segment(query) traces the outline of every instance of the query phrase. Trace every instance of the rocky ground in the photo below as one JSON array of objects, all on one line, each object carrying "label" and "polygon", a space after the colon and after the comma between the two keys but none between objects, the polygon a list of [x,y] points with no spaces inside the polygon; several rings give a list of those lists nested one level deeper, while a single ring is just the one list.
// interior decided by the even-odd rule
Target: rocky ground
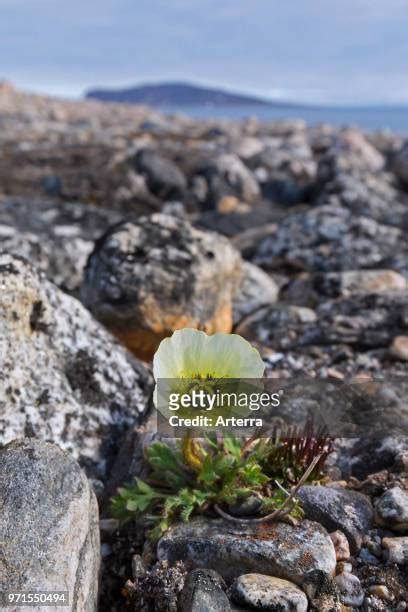
[{"label": "rocky ground", "polygon": [[406,381],[408,364],[408,145],[397,133],[364,134],[355,128],[311,127],[300,121],[261,123],[254,119],[238,122],[193,121],[179,116],[166,117],[147,108],[60,101],[24,94],[2,83],[0,95],[0,590],[39,588],[71,591],[71,610],[96,610],[99,584],[99,609],[115,612],[123,609],[192,612],[240,610],[399,611],[408,610],[408,436],[337,440],[323,485],[302,487],[299,492],[306,518],[295,526],[281,522],[256,527],[204,516],[172,527],[154,547],[146,543],[143,528],[135,523],[121,526],[109,514],[109,499],[118,485],[143,471],[143,445],[151,433],[148,419],[152,392],[151,358],[160,340],[178,327],[198,327],[209,332],[235,330],[259,348],[270,377],[304,376],[345,381],[382,381],[383,412],[397,405],[402,430],[407,432],[407,395],[388,384],[388,380]]}]

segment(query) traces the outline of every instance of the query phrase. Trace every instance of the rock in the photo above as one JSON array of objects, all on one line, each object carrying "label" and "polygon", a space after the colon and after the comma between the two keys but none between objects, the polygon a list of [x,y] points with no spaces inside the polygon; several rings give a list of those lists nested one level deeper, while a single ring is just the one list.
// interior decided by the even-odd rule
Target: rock
[{"label": "rock", "polygon": [[76,296],[82,283],[83,272],[89,255],[93,251],[95,241],[112,225],[119,221],[120,217],[117,213],[93,206],[76,203],[60,203],[56,206],[54,202],[16,198],[5,198],[0,200],[0,250],[24,257],[46,274],[49,279],[62,289]]},{"label": "rock", "polygon": [[398,153],[394,157],[392,165],[393,170],[397,177],[406,189],[408,186],[408,142],[406,142]]},{"label": "rock", "polygon": [[370,294],[363,294],[330,300],[321,303],[315,311],[305,307],[279,303],[260,308],[253,316],[249,317],[238,327],[239,333],[264,344],[276,350],[292,350],[310,346],[350,345],[358,349],[369,349],[388,346],[396,336],[406,332],[408,325],[406,315],[408,304],[408,290]]},{"label": "rock", "polygon": [[385,601],[392,601],[393,597],[391,593],[388,588],[384,585],[378,584],[374,585],[373,585],[368,588],[368,592],[378,598]]},{"label": "rock", "polygon": [[135,156],[130,160],[133,167],[139,172],[145,176],[147,184],[151,192],[162,199],[176,199],[183,197],[186,187],[186,180],[184,175],[175,163],[153,150],[146,149],[137,152]]},{"label": "rock", "polygon": [[315,280],[314,287],[318,286],[322,295],[329,297],[348,296],[363,293],[373,294],[391,291],[402,290],[407,289],[407,281],[402,275],[392,270],[350,270],[337,273],[329,273]]},{"label": "rock", "polygon": [[278,350],[285,350],[296,344],[298,337],[302,338],[316,320],[316,315],[313,310],[305,307],[277,303],[258,308],[253,314],[244,319],[238,327],[236,331],[251,341],[255,341]]},{"label": "rock", "polygon": [[219,201],[225,196],[235,196],[242,201],[251,204],[260,197],[260,190],[256,179],[252,173],[236,155],[228,153],[229,154],[223,154],[210,161],[202,163],[199,169],[199,175],[204,176],[207,182],[208,187],[207,206],[210,208],[216,208]]},{"label": "rock", "polygon": [[237,604],[247,605],[258,610],[288,612],[306,612],[308,608],[308,601],[306,596],[301,589],[289,581],[260,574],[245,574],[236,579],[231,588],[231,596]]},{"label": "rock", "polygon": [[333,579],[340,592],[341,598],[344,605],[355,607],[361,606],[364,600],[365,595],[359,579],[355,575],[348,573],[340,573]]},{"label": "rock", "polygon": [[257,514],[262,506],[262,502],[259,497],[254,495],[251,495],[240,502],[239,501],[234,504],[228,504],[228,513],[236,517],[245,517]]},{"label": "rock", "polygon": [[234,578],[244,573],[255,572],[291,580],[297,584],[301,584],[304,576],[309,570],[318,569],[330,577],[334,572],[336,562],[334,548],[329,536],[321,526],[306,520],[296,527],[283,523],[267,525],[236,525],[220,520],[207,520],[199,517],[188,524],[179,524],[169,530],[159,541],[157,551],[158,559],[166,559],[172,562],[181,559],[193,567],[208,567],[217,571],[227,580]]},{"label": "rock", "polygon": [[390,354],[396,359],[404,361],[408,361],[408,336],[398,336],[394,338],[390,347]]},{"label": "rock", "polygon": [[162,214],[156,214],[114,227],[98,242],[88,261],[82,291],[82,299],[89,309],[138,355],[150,359],[162,338],[169,335],[175,330],[185,327],[201,328],[208,333],[232,331],[232,299],[240,279],[241,260],[239,255],[226,239],[214,234],[196,230],[185,220]]},{"label": "rock", "polygon": [[404,532],[408,531],[408,492],[399,487],[395,487],[385,492],[377,501],[375,505],[375,509],[376,519],[379,524],[389,529],[400,532]]},{"label": "rock", "polygon": [[233,301],[233,318],[235,324],[239,323],[242,319],[258,309],[259,307],[276,302],[279,290],[277,285],[274,280],[261,269],[254,265],[248,262],[244,262],[242,270],[242,280]]},{"label": "rock", "polygon": [[320,612],[343,612],[343,607],[341,603],[339,591],[332,577],[319,570],[310,570],[305,576],[302,586],[310,601],[311,605],[311,609]]},{"label": "rock", "polygon": [[343,562],[341,561],[337,563],[336,568],[336,574],[342,573],[344,572],[351,573],[353,568],[352,564],[349,562]]},{"label": "rock", "polygon": [[84,474],[77,463],[68,454],[51,444],[33,439],[24,439],[8,444],[0,450],[0,498],[2,502],[0,517],[0,539],[2,543],[2,554],[0,560],[0,591],[18,590],[69,591],[69,604],[66,610],[90,612],[97,610],[98,579],[100,558],[99,547],[98,509],[95,497]]},{"label": "rock", "polygon": [[344,561],[350,558],[350,553],[349,544],[345,534],[338,530],[329,534],[331,538],[335,549],[336,555],[336,561]]},{"label": "rock", "polygon": [[350,460],[351,474],[361,480],[364,480],[369,474],[373,474],[384,469],[390,469],[397,463],[398,459],[403,453],[408,452],[408,438],[403,438],[397,439],[390,436],[382,439],[361,439],[356,442],[352,448]]},{"label": "rock", "polygon": [[304,272],[290,281],[281,294],[282,301],[301,306],[317,307],[315,306],[328,298],[348,297],[360,294],[376,294],[391,291],[407,290],[407,281],[402,275],[391,270],[348,270],[346,271],[309,274]]},{"label": "rock", "polygon": [[369,498],[358,492],[337,488],[306,485],[299,490],[298,495],[304,509],[306,516],[310,519],[320,523],[329,530],[340,530],[346,535],[353,555],[361,547],[363,535],[370,528],[373,518],[373,510]]},{"label": "rock", "polygon": [[389,564],[395,563],[399,565],[408,565],[408,536],[402,536],[400,537],[389,537],[383,538],[382,543],[383,547],[385,548],[387,560]]},{"label": "rock", "polygon": [[222,578],[215,571],[206,569],[196,569],[188,574],[182,591],[180,597],[180,612],[228,612],[231,610],[228,598],[225,593],[226,586]]},{"label": "rock", "polygon": [[129,354],[98,324],[78,301],[60,291],[22,259],[4,253],[0,259],[0,445],[23,436],[33,436],[54,442],[72,453],[94,478],[104,478],[108,467],[116,453],[118,445],[127,428],[143,420],[151,387],[151,377],[142,365]]},{"label": "rock", "polygon": [[358,129],[349,128],[344,130],[340,134],[340,142],[343,147],[351,152],[356,154],[359,158],[360,164],[364,164],[367,169],[374,173],[380,171],[385,166],[385,161],[383,156]]},{"label": "rock", "polygon": [[274,233],[260,241],[252,261],[256,264],[268,269],[286,268],[299,271],[303,270],[323,272],[372,268],[392,269],[408,275],[407,259],[408,245],[404,231],[400,228],[381,224],[366,216],[358,215],[341,206],[323,205],[309,210],[288,215],[281,223]]}]

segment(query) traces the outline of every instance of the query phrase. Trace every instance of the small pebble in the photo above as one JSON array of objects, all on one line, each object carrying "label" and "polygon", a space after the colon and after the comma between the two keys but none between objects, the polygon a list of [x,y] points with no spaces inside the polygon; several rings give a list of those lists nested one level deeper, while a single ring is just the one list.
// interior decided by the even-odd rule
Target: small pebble
[{"label": "small pebble", "polygon": [[387,537],[383,538],[382,543],[385,550],[385,556],[389,564],[394,564],[403,565],[408,564],[408,536],[403,537]]},{"label": "small pebble", "polygon": [[393,597],[388,588],[384,585],[376,584],[378,585],[374,585],[370,586],[368,590],[370,594],[374,595],[380,599],[387,601],[392,601]]},{"label": "small pebble", "polygon": [[336,576],[334,580],[339,590],[343,604],[350,606],[357,607],[362,605],[365,596],[359,580],[355,575],[346,572]]},{"label": "small pebble", "polygon": [[335,550],[336,554],[336,561],[344,561],[350,558],[350,553],[349,544],[347,539],[343,532],[336,530],[330,534]]}]

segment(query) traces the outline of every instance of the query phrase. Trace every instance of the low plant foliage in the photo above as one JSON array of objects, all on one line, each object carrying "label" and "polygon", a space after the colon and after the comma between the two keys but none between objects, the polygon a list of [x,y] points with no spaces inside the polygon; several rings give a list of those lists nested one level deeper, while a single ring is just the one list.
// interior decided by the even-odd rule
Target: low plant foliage
[{"label": "low plant foliage", "polygon": [[[315,438],[306,430],[300,435],[282,438],[275,433],[269,439],[239,439],[230,435],[219,438],[214,436],[198,440],[187,436],[182,440],[169,444],[162,442],[153,443],[145,452],[150,474],[146,480],[137,479],[132,483],[120,489],[112,502],[112,514],[123,521],[139,517],[151,523],[152,527],[149,533],[152,539],[158,539],[175,520],[188,521],[193,514],[212,513],[218,508],[224,508],[227,513],[230,507],[254,497],[259,498],[258,514],[262,516],[280,508],[289,494],[288,489],[292,488],[315,458],[320,457],[314,469],[307,478],[309,482],[321,479],[323,463],[331,451],[331,441],[326,437]],[[299,504],[295,499],[288,514],[293,518],[299,518],[303,515]]]}]

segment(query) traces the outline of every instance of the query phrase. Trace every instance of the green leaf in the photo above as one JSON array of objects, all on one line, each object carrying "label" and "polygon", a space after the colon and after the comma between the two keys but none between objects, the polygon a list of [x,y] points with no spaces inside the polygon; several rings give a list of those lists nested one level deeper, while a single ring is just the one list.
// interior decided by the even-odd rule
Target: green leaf
[{"label": "green leaf", "polygon": [[164,443],[160,442],[156,442],[146,449],[146,454],[149,465],[153,468],[153,476],[155,480],[162,482],[164,487],[169,487],[176,490],[185,485],[188,480],[187,472],[182,469],[183,461],[182,454]]},{"label": "green leaf", "polygon": [[238,460],[241,458],[242,442],[233,435],[228,434],[224,437],[223,441],[223,445],[226,451],[230,453],[232,456]]},{"label": "green leaf", "polygon": [[164,497],[164,494],[158,491],[140,479],[136,479],[136,481],[129,486],[120,488],[116,497],[113,498],[111,508],[113,515],[121,519],[129,518],[133,515],[142,513],[152,506]]}]

